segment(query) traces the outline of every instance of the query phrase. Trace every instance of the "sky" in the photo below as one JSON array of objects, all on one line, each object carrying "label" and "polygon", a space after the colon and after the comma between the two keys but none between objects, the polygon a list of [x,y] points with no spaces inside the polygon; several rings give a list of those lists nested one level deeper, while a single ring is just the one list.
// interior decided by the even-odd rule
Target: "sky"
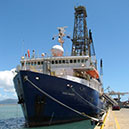
[{"label": "sky", "polygon": [[[8,98],[16,98],[16,94],[14,88],[13,79],[14,75],[14,71],[16,67],[20,62],[20,58],[26,53],[28,49],[32,52],[33,48],[35,51],[37,56],[40,56],[42,52],[50,54],[50,51],[53,45],[58,44],[56,40],[52,42],[52,37],[58,33],[57,28],[63,26],[69,26],[66,30],[67,34],[73,35],[74,17],[74,7],[81,5],[85,6],[87,11],[87,23],[88,29],[92,30],[93,37],[96,54],[98,62],[98,69],[100,72],[99,63],[100,59],[103,58],[103,86],[105,90],[109,85],[112,90],[119,92],[129,92],[129,0],[0,0],[0,57],[1,61],[0,66],[0,100]],[[65,53],[67,55],[71,53],[72,42],[67,38],[64,45]],[[125,100],[129,98],[129,95],[127,95],[121,98]]]}]

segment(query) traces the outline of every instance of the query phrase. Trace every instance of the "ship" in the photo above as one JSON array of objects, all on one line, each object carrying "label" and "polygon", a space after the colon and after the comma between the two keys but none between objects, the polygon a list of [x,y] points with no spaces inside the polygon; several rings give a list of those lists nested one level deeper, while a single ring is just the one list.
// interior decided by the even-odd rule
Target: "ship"
[{"label": "ship", "polygon": [[[20,62],[20,66],[17,67],[16,71],[17,73],[13,79],[18,99],[18,103],[21,105],[25,120],[25,122],[28,127],[41,126],[66,123],[77,121],[86,120],[99,121],[99,118],[102,113],[105,112],[103,98],[101,97],[103,93],[103,88],[101,78],[97,69],[97,63],[95,51],[93,43],[92,34],[91,30],[88,31],[86,21],[87,14],[85,6],[80,6],[73,8],[75,9],[74,18],[74,22],[73,39],[65,33],[66,26],[64,27],[58,27],[58,34],[51,39],[55,40],[57,38],[59,43],[53,46],[51,50],[51,55],[49,56],[42,53],[40,58],[35,56],[35,52],[34,50],[31,58],[29,49],[25,55],[26,56],[22,56]],[[64,38],[68,38],[72,43],[71,55],[65,55],[63,46],[64,44]]]}]

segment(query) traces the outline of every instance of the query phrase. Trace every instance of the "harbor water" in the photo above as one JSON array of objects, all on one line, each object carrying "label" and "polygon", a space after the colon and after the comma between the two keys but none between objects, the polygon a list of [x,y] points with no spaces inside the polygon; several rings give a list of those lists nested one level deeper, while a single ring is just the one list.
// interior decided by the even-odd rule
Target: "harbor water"
[{"label": "harbor water", "polygon": [[[27,129],[29,128],[25,128],[24,123],[25,123],[22,111],[20,105],[0,105],[0,129]],[[30,128],[33,129],[94,129],[94,126],[91,126],[91,122],[89,121],[84,120],[84,121],[75,122],[66,124],[56,125],[42,127]]]}]

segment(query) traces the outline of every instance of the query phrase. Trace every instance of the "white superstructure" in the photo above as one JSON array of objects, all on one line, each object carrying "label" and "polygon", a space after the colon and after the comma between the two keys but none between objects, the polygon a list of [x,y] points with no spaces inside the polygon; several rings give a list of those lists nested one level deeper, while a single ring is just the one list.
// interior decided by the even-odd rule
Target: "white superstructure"
[{"label": "white superstructure", "polygon": [[56,57],[50,57],[44,58],[46,57],[36,58],[25,58],[27,59],[22,58],[21,61],[21,70],[28,70],[41,73],[47,74],[49,75],[58,77],[67,79],[85,85],[94,89],[101,93],[101,84],[99,78],[95,77],[94,77],[87,72],[89,71],[93,71],[95,68],[91,61],[91,58],[87,56],[60,56]]}]

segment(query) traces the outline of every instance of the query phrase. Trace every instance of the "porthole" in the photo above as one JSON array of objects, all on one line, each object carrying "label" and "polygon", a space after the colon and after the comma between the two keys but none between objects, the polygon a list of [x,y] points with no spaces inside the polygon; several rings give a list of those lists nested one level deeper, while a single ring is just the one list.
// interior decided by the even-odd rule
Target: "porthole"
[{"label": "porthole", "polygon": [[39,77],[34,78],[37,80],[39,80]]},{"label": "porthole", "polygon": [[84,90],[84,87],[81,87],[79,88],[81,92],[82,91]]}]

